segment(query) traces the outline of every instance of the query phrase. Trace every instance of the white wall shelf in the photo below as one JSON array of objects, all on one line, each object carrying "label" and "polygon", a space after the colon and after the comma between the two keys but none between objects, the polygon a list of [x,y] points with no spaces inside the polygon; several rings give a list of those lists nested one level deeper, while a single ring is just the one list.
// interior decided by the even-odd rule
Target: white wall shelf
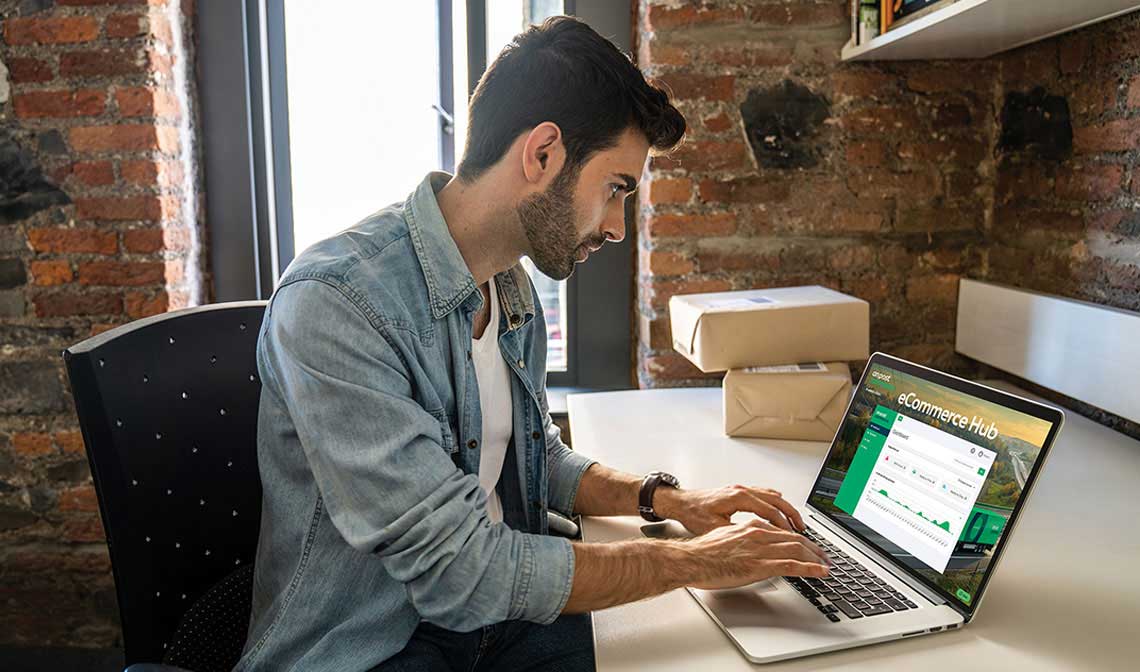
[{"label": "white wall shelf", "polygon": [[844,61],[953,59],[982,58],[1140,9],[1139,0],[959,0],[954,3],[933,11],[859,45],[854,45],[854,38],[843,48],[841,56]]}]

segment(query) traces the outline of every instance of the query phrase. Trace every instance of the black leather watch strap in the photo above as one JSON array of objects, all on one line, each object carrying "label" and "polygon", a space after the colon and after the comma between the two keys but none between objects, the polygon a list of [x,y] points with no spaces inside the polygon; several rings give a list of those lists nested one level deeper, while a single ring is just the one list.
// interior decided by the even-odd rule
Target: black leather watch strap
[{"label": "black leather watch strap", "polygon": [[638,510],[642,518],[650,522],[660,522],[665,519],[657,515],[653,507],[653,496],[657,488],[663,484],[675,488],[679,487],[679,480],[670,474],[663,472],[655,471],[645,475],[639,490],[639,501]]}]

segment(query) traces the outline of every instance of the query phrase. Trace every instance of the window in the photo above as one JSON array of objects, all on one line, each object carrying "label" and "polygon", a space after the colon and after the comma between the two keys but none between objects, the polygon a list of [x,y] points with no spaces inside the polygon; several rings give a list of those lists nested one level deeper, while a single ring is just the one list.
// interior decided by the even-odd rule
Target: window
[{"label": "window", "polygon": [[[355,223],[380,208],[407,197],[428,170],[453,170],[461,158],[466,135],[467,97],[487,65],[520,29],[554,14],[575,13],[628,51],[629,7],[599,0],[441,0],[407,3],[339,0],[336,13],[310,0],[244,0],[240,3],[205,3],[200,12],[200,62],[208,220],[210,224],[216,300],[266,298],[296,252]],[[522,260],[539,293],[547,323],[549,385],[625,388],[631,383],[630,344],[631,251],[628,241],[597,254],[568,281],[556,282],[537,271],[527,258]],[[233,58],[246,63],[244,79],[234,77]]]}]

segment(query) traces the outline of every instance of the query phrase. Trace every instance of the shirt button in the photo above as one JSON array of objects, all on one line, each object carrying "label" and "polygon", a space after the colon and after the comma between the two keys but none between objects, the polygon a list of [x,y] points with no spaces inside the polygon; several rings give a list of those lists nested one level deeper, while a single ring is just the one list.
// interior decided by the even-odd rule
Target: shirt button
[{"label": "shirt button", "polygon": [[521,358],[517,363],[520,369],[525,369],[525,363]]},{"label": "shirt button", "polygon": [[473,439],[472,439],[467,442],[467,447],[470,449],[474,449],[476,448],[478,444],[477,440]]},{"label": "shirt button", "polygon": [[537,440],[541,438],[542,434],[538,431],[534,431],[533,433],[532,431],[532,439]]},{"label": "shirt button", "polygon": [[466,353],[466,356],[468,360],[471,360],[472,358],[472,354],[470,350],[469,349]]},{"label": "shirt button", "polygon": [[516,325],[521,321],[521,317],[517,314],[512,314],[510,317],[510,322],[512,325]]}]

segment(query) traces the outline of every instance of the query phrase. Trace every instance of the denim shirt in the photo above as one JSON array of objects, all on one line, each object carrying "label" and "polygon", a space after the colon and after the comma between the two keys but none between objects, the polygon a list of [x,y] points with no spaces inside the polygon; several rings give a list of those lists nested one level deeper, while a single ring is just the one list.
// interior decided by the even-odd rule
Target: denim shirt
[{"label": "denim shirt", "polygon": [[269,304],[259,335],[256,361],[262,382],[257,447],[263,495],[249,634],[237,670],[365,670],[400,652],[421,620],[461,632],[516,618],[548,625],[559,615],[569,596],[575,563],[569,540],[547,535],[547,508],[571,514],[582,474],[594,462],[568,449],[550,418],[545,393],[546,325],[533,285],[519,264],[496,276],[502,310],[498,329],[500,349],[512,373],[513,433],[498,486],[505,522],[491,524],[478,474],[482,436],[478,388],[470,353],[473,317],[484,301],[440,213],[435,194],[451,176],[431,172],[409,198],[306,250],[286,270]]}]

